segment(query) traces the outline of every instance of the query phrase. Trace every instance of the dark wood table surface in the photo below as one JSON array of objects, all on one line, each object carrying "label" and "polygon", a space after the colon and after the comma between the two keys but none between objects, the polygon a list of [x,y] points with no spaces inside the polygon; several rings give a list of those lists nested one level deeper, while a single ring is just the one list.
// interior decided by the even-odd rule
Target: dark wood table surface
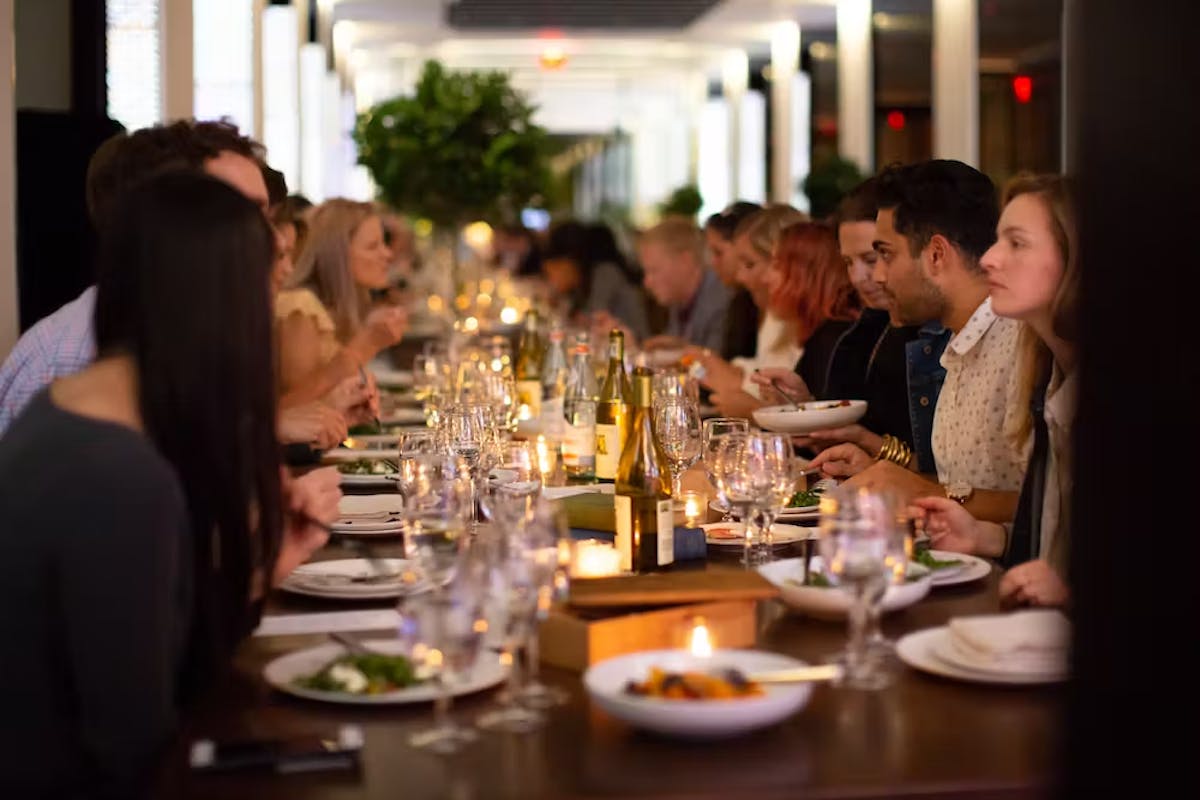
[{"label": "dark wood table surface", "polygon": [[[325,641],[323,636],[252,637],[241,649],[233,672],[189,718],[165,774],[164,797],[347,800],[351,798],[529,798],[592,797],[717,798],[1048,797],[1054,776],[1062,687],[997,687],[957,682],[919,673],[899,664],[895,685],[876,693],[856,692],[819,684],[807,706],[784,723],[737,739],[704,743],[673,741],[634,731],[590,704],[577,673],[543,667],[542,678],[568,691],[570,704],[550,711],[546,729],[529,735],[481,733],[479,741],[459,755],[444,759],[409,748],[405,737],[431,720],[431,706],[353,707],[306,701],[272,691],[261,678],[262,666],[279,655]],[[329,734],[344,722],[361,724],[366,738],[361,771],[281,775],[251,773],[193,775],[183,766],[188,742],[209,736],[219,741]],[[797,617],[772,600],[761,605],[760,647],[814,662],[843,647],[846,625]],[[998,571],[966,586],[936,588],[922,603],[884,617],[884,633],[890,637],[944,623],[954,615],[995,612]],[[267,613],[346,610],[347,604],[277,594]],[[495,702],[494,690],[456,699],[454,713],[468,722]],[[323,559],[352,555],[335,541],[320,554]],[[390,607],[390,603],[359,603],[356,608]]]}]

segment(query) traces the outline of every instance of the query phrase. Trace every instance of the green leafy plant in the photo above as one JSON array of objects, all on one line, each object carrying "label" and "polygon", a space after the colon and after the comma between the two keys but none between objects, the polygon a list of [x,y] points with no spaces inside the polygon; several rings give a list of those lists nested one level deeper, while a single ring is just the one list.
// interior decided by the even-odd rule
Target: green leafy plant
[{"label": "green leafy plant", "polygon": [[698,213],[703,204],[702,197],[697,186],[688,184],[675,189],[672,193],[659,207],[659,211],[663,216],[674,215],[693,217]]},{"label": "green leafy plant", "polygon": [[856,163],[847,159],[834,155],[817,164],[802,181],[801,188],[810,201],[810,213],[814,219],[823,219],[835,212],[839,203],[848,192],[866,178]]},{"label": "green leafy plant", "polygon": [[379,189],[380,199],[396,209],[447,227],[478,218],[514,216],[532,198],[544,191],[548,175],[549,138],[547,132],[532,121],[535,109],[502,72],[449,71],[436,61],[426,62],[413,94],[383,101],[358,116],[354,132],[359,162],[367,168]]}]

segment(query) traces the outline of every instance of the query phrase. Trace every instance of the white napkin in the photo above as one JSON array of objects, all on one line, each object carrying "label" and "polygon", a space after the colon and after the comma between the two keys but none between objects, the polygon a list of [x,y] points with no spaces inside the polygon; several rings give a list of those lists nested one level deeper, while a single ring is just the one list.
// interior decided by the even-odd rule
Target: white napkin
[{"label": "white napkin", "polygon": [[292,635],[353,631],[395,630],[399,622],[399,614],[394,610],[390,609],[264,616],[253,635],[258,636],[269,636]]},{"label": "white napkin", "polygon": [[952,618],[949,623],[947,641],[949,646],[946,655],[964,666],[992,671],[1028,673],[1062,673],[1066,671],[1071,634],[1070,622],[1062,612],[1052,609],[1033,609],[1005,614]]}]

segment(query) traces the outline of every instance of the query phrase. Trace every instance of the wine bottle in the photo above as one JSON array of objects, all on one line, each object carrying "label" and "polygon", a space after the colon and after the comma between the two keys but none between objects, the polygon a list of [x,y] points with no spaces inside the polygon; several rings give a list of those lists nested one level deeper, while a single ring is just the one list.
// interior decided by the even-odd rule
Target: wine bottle
[{"label": "wine bottle", "polygon": [[615,328],[609,334],[609,357],[607,371],[602,387],[596,412],[596,477],[601,480],[615,480],[618,466],[628,430],[628,402],[630,394],[624,363],[624,344],[623,333]]},{"label": "wine bottle", "polygon": [[564,402],[565,434],[562,445],[563,464],[567,477],[577,479],[591,479],[595,472],[596,415],[598,391],[590,354],[589,335],[585,332],[578,335],[573,349]]},{"label": "wine bottle", "polygon": [[526,315],[524,328],[519,344],[515,375],[519,406],[524,407],[519,413],[522,419],[534,419],[540,415],[542,391],[541,375],[542,345],[538,329],[538,313],[531,308]]},{"label": "wine bottle", "polygon": [[564,345],[564,332],[559,324],[555,324],[551,329],[544,352],[540,371],[541,383],[541,427],[547,435],[552,435],[561,442],[564,426],[564,403],[568,371],[568,367]]},{"label": "wine bottle", "polygon": [[633,385],[634,404],[628,437],[620,458],[615,487],[615,539],[623,569],[642,572],[660,569],[674,562],[674,520],[666,456],[652,429],[652,373],[648,368],[640,367],[634,370]]}]

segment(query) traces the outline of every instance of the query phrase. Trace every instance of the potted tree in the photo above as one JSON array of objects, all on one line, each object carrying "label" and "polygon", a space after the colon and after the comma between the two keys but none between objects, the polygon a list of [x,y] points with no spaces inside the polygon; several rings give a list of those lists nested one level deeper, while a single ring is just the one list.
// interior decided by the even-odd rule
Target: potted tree
[{"label": "potted tree", "polygon": [[430,220],[443,243],[465,223],[482,218],[511,218],[544,188],[548,179],[549,135],[531,120],[536,109],[512,86],[506,73],[491,71],[450,71],[437,61],[427,61],[412,95],[382,101],[358,116],[354,132],[359,163],[366,167],[378,187],[380,200],[401,212]]}]

